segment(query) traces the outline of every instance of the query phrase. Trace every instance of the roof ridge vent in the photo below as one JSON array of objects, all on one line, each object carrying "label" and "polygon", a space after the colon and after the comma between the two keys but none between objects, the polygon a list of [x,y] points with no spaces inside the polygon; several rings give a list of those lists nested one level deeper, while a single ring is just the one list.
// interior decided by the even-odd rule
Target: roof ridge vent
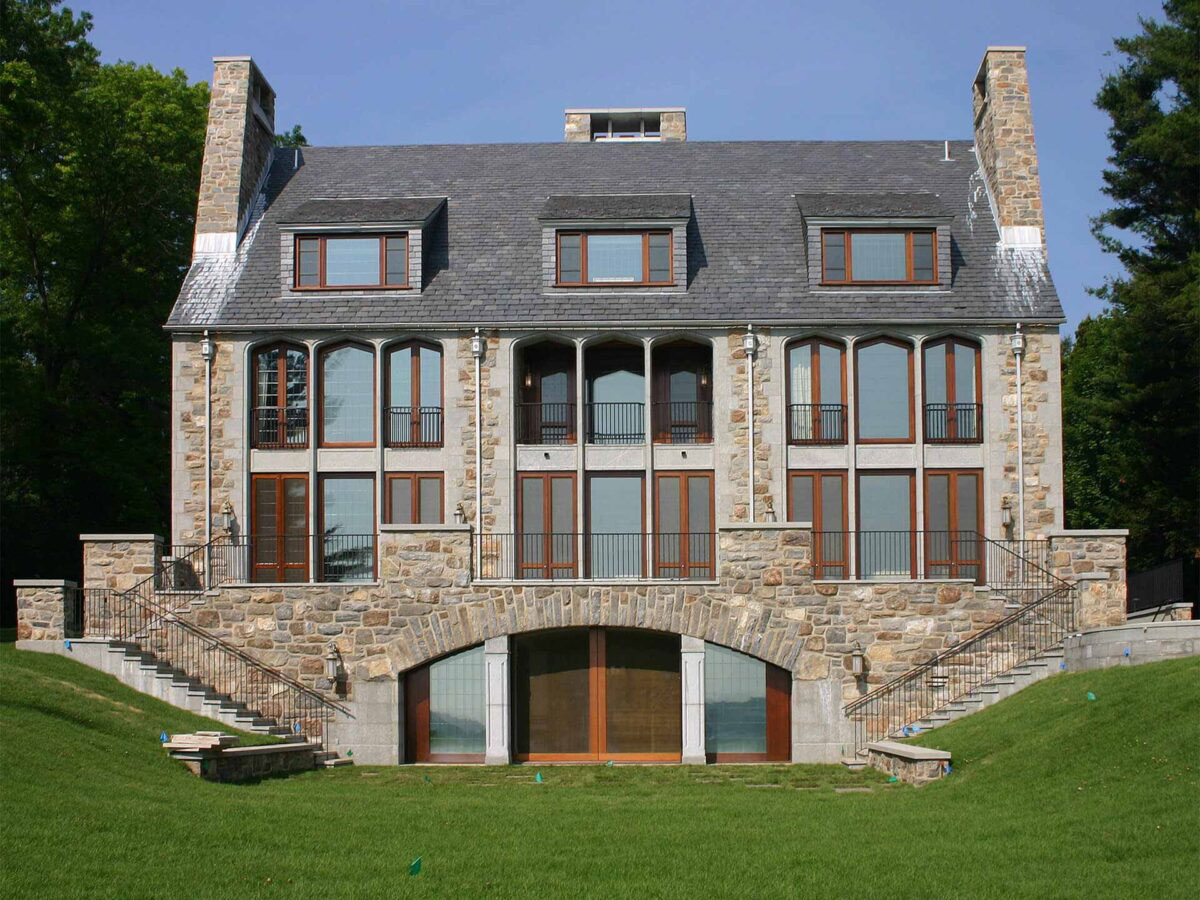
[{"label": "roof ridge vent", "polygon": [[569,108],[565,110],[564,138],[568,142],[605,142],[618,143],[641,142],[680,142],[686,140],[686,109],[682,107],[643,107],[639,108]]}]

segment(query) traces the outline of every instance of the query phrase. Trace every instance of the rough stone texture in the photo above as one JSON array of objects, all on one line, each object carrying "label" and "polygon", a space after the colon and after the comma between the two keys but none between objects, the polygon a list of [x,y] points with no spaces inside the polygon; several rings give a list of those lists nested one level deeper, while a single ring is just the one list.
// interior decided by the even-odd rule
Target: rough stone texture
[{"label": "rough stone texture", "polygon": [[[727,341],[730,375],[729,416],[722,443],[726,447],[727,477],[722,488],[735,498],[730,509],[730,517],[733,522],[749,522],[749,463],[748,454],[750,434],[748,397],[749,361],[742,342],[746,329],[728,332]],[[783,520],[785,514],[779,503],[781,492],[773,489],[776,464],[774,460],[775,444],[769,437],[773,434],[774,414],[767,400],[771,393],[782,389],[775,380],[776,361],[768,349],[771,345],[769,330],[756,330],[759,350],[754,361],[755,518],[763,522],[769,497],[778,517]]]},{"label": "rough stone texture", "polygon": [[210,750],[174,752],[170,756],[180,761],[194,774],[210,781],[226,783],[242,782],[315,769],[315,748],[308,745],[281,744],[276,747],[214,748]]},{"label": "rough stone texture", "polygon": [[[732,647],[785,668],[801,681],[839,678],[845,700],[900,673],[1003,617],[1003,603],[963,582],[813,584],[807,529],[777,528],[730,528],[721,532],[719,583],[512,584],[470,582],[470,532],[386,532],[380,537],[379,584],[303,586],[271,585],[225,588],[185,616],[304,682],[325,690],[322,657],[330,640],[339,647],[354,681],[390,678],[425,661],[499,636],[543,628],[595,625],[643,627],[687,635]],[[859,641],[867,653],[867,677],[860,683],[850,674],[849,651]]]},{"label": "rough stone texture", "polygon": [[587,113],[566,113],[564,125],[564,140],[568,142],[591,142],[591,116]]},{"label": "rough stone texture", "polygon": [[1070,531],[1052,534],[1050,538],[1052,572],[1055,576],[1075,584],[1077,589],[1077,628],[1082,629],[1121,625],[1126,622],[1126,533]]},{"label": "rough stone texture", "polygon": [[[274,142],[274,95],[253,62],[247,59],[219,59],[215,61],[196,222],[196,233],[236,233],[249,211],[255,188],[268,162]],[[263,107],[256,98],[263,95],[267,108]]]},{"label": "rough stone texture", "polygon": [[[868,765],[887,774],[894,776],[901,781],[918,786],[940,779],[946,774],[945,768],[949,761],[938,758],[934,759],[916,759],[890,752],[872,744],[868,749]],[[911,748],[918,751],[922,748]]]},{"label": "rough stone texture", "polygon": [[988,180],[1001,226],[1034,226],[1043,229],[1043,213],[1038,162],[1034,137],[1028,78],[1024,48],[995,48],[986,52],[978,77],[973,86],[976,145],[980,162]]},{"label": "rough stone texture", "polygon": [[125,590],[157,574],[163,548],[162,538],[157,536],[144,537],[138,536],[112,536],[116,539],[95,540],[84,537],[83,544],[83,585],[85,589],[104,588]]},{"label": "rough stone texture", "polygon": [[[482,471],[481,493],[483,498],[482,523],[484,532],[507,530],[506,526],[498,526],[495,501],[498,497],[497,451],[501,444],[501,418],[508,418],[507,410],[513,399],[494,385],[496,371],[500,364],[499,339],[495,333],[486,333],[484,354],[480,362],[480,404],[483,426],[481,443]],[[471,352],[471,336],[462,336],[454,344],[452,354],[448,354],[458,372],[445,372],[446,381],[457,376],[461,390],[459,396],[459,419],[467,424],[457,432],[464,466],[447,472],[447,518],[452,521],[453,504],[461,503],[469,522],[475,522],[476,504],[475,486],[476,470],[476,434],[474,358]],[[455,432],[447,430],[445,434],[448,442]]]},{"label": "rough stone texture", "polygon": [[660,114],[660,136],[662,141],[685,141],[687,133],[686,128],[686,111],[669,111]]},{"label": "rough stone texture", "polygon": [[48,581],[24,585],[17,583],[16,588],[17,622],[17,639],[21,641],[61,641],[65,638],[64,623],[64,608],[67,594],[76,590],[76,584],[70,581],[52,582]]}]

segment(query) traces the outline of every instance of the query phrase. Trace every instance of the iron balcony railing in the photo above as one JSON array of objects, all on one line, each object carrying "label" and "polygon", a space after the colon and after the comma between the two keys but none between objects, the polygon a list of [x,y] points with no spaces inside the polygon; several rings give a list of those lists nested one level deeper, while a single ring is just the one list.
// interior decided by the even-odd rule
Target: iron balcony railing
[{"label": "iron balcony railing", "polygon": [[926,403],[924,409],[925,439],[927,443],[965,444],[982,442],[983,433],[983,412],[981,404],[973,403]]},{"label": "iron balcony railing", "polygon": [[386,410],[387,432],[387,446],[393,448],[416,447],[441,447],[443,443],[443,410],[439,407],[390,407]]},{"label": "iron balcony railing", "polygon": [[570,444],[575,442],[576,420],[576,408],[573,402],[548,402],[546,403],[516,403],[515,408],[516,441],[520,444],[551,445]]},{"label": "iron balcony railing", "polygon": [[308,446],[309,418],[307,406],[285,407],[269,406],[253,408],[251,419],[251,446],[256,449],[302,449]]},{"label": "iron balcony railing", "polygon": [[704,580],[715,578],[716,535],[712,533],[633,533],[523,532],[476,535],[477,578],[511,581],[642,579],[650,577],[671,580]]},{"label": "iron balcony railing", "polygon": [[594,444],[632,444],[645,443],[645,404],[640,402],[592,402],[585,405],[587,442]]},{"label": "iron balcony railing", "polygon": [[329,532],[322,534],[236,535],[214,543],[209,555],[210,583],[305,583],[310,581],[336,583],[374,580],[376,576],[376,536],[372,534],[346,534]]},{"label": "iron balcony railing", "polygon": [[[175,683],[203,690],[208,697],[252,717],[268,719],[294,733],[321,739],[333,714],[345,708],[331,699],[250,655],[246,651],[188,621],[164,605],[157,596],[156,581],[161,577],[159,571],[128,589],[74,589],[67,594],[65,614],[69,637],[100,638],[125,644],[128,652],[141,654],[144,664],[173,675]],[[204,544],[179,557],[181,562],[200,570],[204,559],[212,554],[214,546]]]},{"label": "iron balcony railing", "polygon": [[791,404],[788,408],[788,440],[790,444],[805,445],[841,445],[847,443],[847,407],[842,404]]},{"label": "iron balcony railing", "polygon": [[711,401],[659,401],[652,405],[653,432],[655,443],[683,444],[711,443],[713,438]]},{"label": "iron balcony railing", "polygon": [[1128,576],[1127,599],[1127,611],[1134,612],[1176,603],[1191,603],[1193,607],[1193,618],[1197,618],[1197,613],[1200,609],[1200,560],[1180,558]]}]

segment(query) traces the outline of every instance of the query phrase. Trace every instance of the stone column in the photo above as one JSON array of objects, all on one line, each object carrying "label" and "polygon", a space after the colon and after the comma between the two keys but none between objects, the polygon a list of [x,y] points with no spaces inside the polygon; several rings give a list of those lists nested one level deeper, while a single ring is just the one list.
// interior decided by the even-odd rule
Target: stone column
[{"label": "stone column", "polygon": [[704,642],[701,638],[681,636],[682,728],[682,747],[681,762],[685,764],[702,764],[706,763],[705,748],[705,693],[704,670]]},{"label": "stone column", "polygon": [[1101,530],[1072,530],[1053,531],[1049,534],[1052,570],[1054,575],[1076,585],[1078,597],[1076,628],[1083,630],[1124,624],[1126,620],[1126,546],[1128,531],[1123,529]]},{"label": "stone column", "polygon": [[486,639],[484,645],[485,687],[485,763],[489,765],[508,765],[511,761],[511,728],[510,673],[508,638],[504,636]]},{"label": "stone column", "polygon": [[81,534],[80,539],[83,544],[83,584],[85,588],[102,588],[126,590],[155,574],[163,551],[163,537],[153,534]]},{"label": "stone column", "polygon": [[13,582],[16,591],[17,611],[17,641],[61,641],[66,637],[65,620],[65,605],[68,594],[74,592],[77,586],[73,580],[19,579]]}]

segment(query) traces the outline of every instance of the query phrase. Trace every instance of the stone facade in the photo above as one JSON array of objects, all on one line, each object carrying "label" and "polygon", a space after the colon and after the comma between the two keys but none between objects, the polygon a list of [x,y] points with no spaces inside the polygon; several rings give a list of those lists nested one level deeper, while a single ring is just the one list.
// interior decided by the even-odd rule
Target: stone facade
[{"label": "stone facade", "polygon": [[[749,455],[750,431],[749,384],[751,364],[743,344],[746,329],[729,331],[725,341],[729,358],[729,417],[720,442],[724,445],[728,477],[724,481],[729,499],[727,509],[733,522],[750,522]],[[772,438],[775,433],[776,414],[769,398],[782,387],[775,375],[778,368],[771,352],[766,352],[770,345],[770,330],[759,330],[755,332],[758,348],[753,361],[754,395],[754,473],[755,521],[763,521],[767,509],[775,509],[777,520],[787,518],[781,503],[783,496],[782,488],[775,484],[776,445]]]},{"label": "stone facade", "polygon": [[63,640],[66,635],[64,626],[66,597],[77,589],[75,582],[63,580],[15,580],[17,615],[17,641],[42,641],[55,642]]},{"label": "stone facade", "polygon": [[989,47],[973,86],[976,146],[981,166],[986,176],[1001,227],[1029,227],[1038,229],[1040,241],[1044,225],[1038,161],[1034,139],[1029,87],[1024,47]]},{"label": "stone facade", "polygon": [[1092,531],[1070,530],[1051,534],[1051,552],[1052,574],[1077,586],[1077,628],[1084,629],[1121,625],[1126,622],[1126,543],[1128,532],[1123,530]]},{"label": "stone facade", "polygon": [[[197,236],[208,234],[236,236],[246,221],[257,185],[266,168],[274,143],[274,93],[249,57],[217,57],[215,61],[196,223]],[[233,250],[233,239],[223,246],[211,249]]]},{"label": "stone facade", "polygon": [[80,536],[83,546],[83,588],[88,589],[104,588],[122,590],[130,588],[156,574],[164,549],[163,538],[157,535],[85,535]]}]

